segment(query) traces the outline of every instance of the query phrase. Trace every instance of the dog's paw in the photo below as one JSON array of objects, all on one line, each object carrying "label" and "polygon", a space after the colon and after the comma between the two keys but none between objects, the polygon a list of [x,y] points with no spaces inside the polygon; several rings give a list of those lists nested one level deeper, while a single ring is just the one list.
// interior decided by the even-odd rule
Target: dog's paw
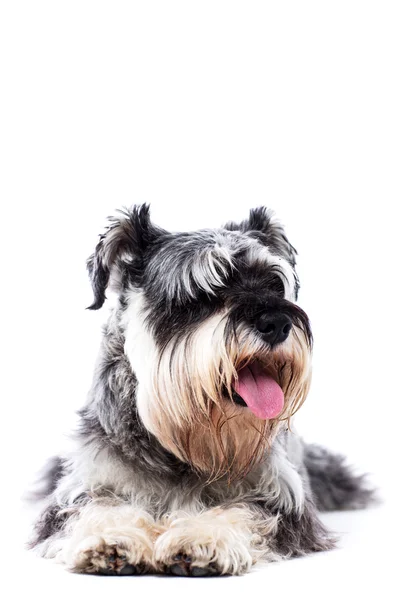
[{"label": "dog's paw", "polygon": [[143,560],[143,556],[138,545],[135,541],[127,537],[109,538],[97,536],[91,536],[81,542],[74,555],[72,569],[77,572],[84,573],[108,575],[133,575],[142,573],[146,571],[146,566]]},{"label": "dog's paw", "polygon": [[169,574],[181,576],[195,576],[238,575],[247,572],[255,561],[251,547],[251,537],[249,532],[245,531],[242,524],[234,522],[228,513],[217,514],[210,511],[193,518],[179,518],[172,522],[167,530],[159,536],[155,543],[153,558],[154,564],[157,570]]},{"label": "dog's paw", "polygon": [[251,568],[253,561],[249,551],[241,545],[229,547],[219,541],[203,544],[193,540],[183,543],[178,539],[174,540],[174,535],[167,535],[173,532],[168,532],[162,535],[156,544],[154,558],[157,569],[167,574],[181,576],[205,576],[228,575],[237,575],[245,573]]}]

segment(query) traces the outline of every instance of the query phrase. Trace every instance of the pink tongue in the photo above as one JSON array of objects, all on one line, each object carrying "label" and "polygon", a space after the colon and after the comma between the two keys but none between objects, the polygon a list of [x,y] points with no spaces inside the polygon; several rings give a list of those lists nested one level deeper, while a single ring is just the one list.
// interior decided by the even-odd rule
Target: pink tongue
[{"label": "pink tongue", "polygon": [[254,363],[242,369],[238,373],[238,379],[234,385],[235,390],[243,399],[251,411],[259,418],[264,420],[275,418],[282,411],[284,404],[284,395],[282,389],[272,377],[264,373],[258,363]]}]

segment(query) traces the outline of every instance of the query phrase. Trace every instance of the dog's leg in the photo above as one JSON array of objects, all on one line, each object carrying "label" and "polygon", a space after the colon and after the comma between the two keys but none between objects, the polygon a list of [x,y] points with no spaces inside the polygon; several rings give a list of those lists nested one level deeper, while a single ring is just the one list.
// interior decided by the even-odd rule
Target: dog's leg
[{"label": "dog's leg", "polygon": [[192,515],[176,512],[160,522],[165,529],[155,542],[154,561],[158,570],[174,575],[193,576],[220,575],[224,574],[237,575],[247,572],[259,557],[263,557],[272,560],[277,559],[269,546],[269,540],[276,528],[278,517],[264,515],[255,507],[242,505],[226,508],[214,508]]},{"label": "dog's leg", "polygon": [[311,500],[307,499],[301,511],[297,509],[287,513],[273,513],[258,503],[206,510],[196,515],[176,513],[161,521],[165,530],[156,540],[154,548],[154,563],[157,570],[176,575],[189,576],[223,575],[223,574],[238,575],[247,572],[256,561],[269,562],[331,549],[335,544],[335,539],[325,528],[319,519]]},{"label": "dog's leg", "polygon": [[71,537],[63,553],[63,559],[70,568],[78,572],[124,575],[145,572],[151,568],[154,543],[156,532],[153,519],[149,514],[131,505],[123,503],[111,505],[100,501],[88,504],[81,512],[78,519],[72,526]]},{"label": "dog's leg", "polygon": [[[73,571],[84,573],[97,573],[111,575],[127,575],[144,572],[151,570],[154,541],[157,534],[153,518],[146,512],[128,503],[99,498],[78,509],[68,519],[68,513],[61,528],[42,544],[41,553],[46,556],[53,557],[67,565]],[[59,514],[64,513],[60,509]]]},{"label": "dog's leg", "polygon": [[271,544],[272,549],[282,558],[289,558],[303,556],[310,553],[329,550],[335,548],[336,538],[325,527],[318,517],[317,511],[311,499],[306,497],[303,507],[299,510],[293,510],[289,512],[282,512],[279,516],[278,524],[274,539]]},{"label": "dog's leg", "polygon": [[315,444],[304,444],[304,462],[308,475],[314,499],[318,509],[324,511],[362,509],[374,504],[377,499],[376,491],[368,482],[366,475],[356,475],[341,454],[337,454]]}]

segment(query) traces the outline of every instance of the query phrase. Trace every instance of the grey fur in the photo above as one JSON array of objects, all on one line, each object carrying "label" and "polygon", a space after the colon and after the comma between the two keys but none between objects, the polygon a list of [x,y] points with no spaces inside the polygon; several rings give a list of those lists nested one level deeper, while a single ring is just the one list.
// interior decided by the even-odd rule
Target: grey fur
[{"label": "grey fur", "polygon": [[354,474],[350,466],[346,464],[346,458],[339,454],[333,453],[322,447],[313,444],[305,446],[304,463],[307,470],[315,502],[318,509],[324,511],[363,509],[375,502],[375,490],[369,485],[365,474],[359,475]]}]

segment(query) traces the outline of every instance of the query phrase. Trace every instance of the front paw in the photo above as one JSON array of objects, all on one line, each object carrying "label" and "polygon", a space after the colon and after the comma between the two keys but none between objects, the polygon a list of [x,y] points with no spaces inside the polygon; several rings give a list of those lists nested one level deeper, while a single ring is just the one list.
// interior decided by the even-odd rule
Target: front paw
[{"label": "front paw", "polygon": [[72,567],[75,572],[106,575],[133,575],[146,572],[146,568],[142,551],[138,548],[138,544],[133,540],[127,537],[109,538],[98,536],[92,536],[83,540],[75,552]]},{"label": "front paw", "polygon": [[171,522],[167,530],[159,536],[155,543],[153,558],[156,569],[160,572],[181,576],[195,576],[238,575],[247,572],[255,561],[251,546],[251,532],[240,522],[236,522],[227,511],[208,511],[195,517],[178,518]]}]

